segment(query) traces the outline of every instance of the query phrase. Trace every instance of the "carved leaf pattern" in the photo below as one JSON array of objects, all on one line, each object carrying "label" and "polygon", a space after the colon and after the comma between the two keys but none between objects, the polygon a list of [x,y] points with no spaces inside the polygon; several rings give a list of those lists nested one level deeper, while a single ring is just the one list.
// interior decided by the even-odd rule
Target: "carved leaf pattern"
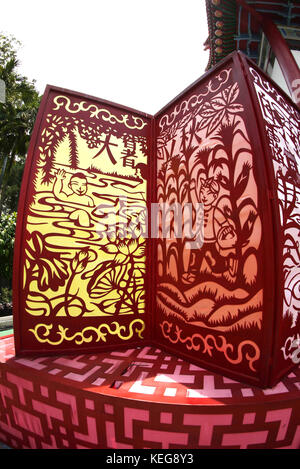
[{"label": "carved leaf pattern", "polygon": [[25,251],[31,269],[32,275],[37,281],[38,287],[40,291],[45,291],[49,288],[55,291],[57,291],[60,286],[63,286],[69,274],[67,264],[60,259],[60,254],[50,250],[47,248],[42,235],[37,232],[33,232],[28,241]]},{"label": "carved leaf pattern", "polygon": [[225,124],[228,124],[230,121],[230,114],[236,114],[244,111],[244,109],[242,105],[235,102],[239,94],[239,89],[237,83],[234,83],[233,85],[227,88],[220,93],[209,101],[204,104],[200,113],[202,119],[200,125],[200,129],[207,127],[207,135],[210,134],[225,120]]}]

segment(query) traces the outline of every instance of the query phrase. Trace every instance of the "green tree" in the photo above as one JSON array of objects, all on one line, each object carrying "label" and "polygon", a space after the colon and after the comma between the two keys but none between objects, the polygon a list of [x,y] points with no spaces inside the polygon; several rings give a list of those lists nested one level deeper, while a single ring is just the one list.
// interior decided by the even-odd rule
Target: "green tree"
[{"label": "green tree", "polygon": [[18,208],[19,195],[22,179],[25,161],[25,158],[16,158],[10,172],[7,177],[7,181],[3,195],[3,207],[5,207],[4,213],[16,212]]},{"label": "green tree", "polygon": [[14,213],[6,214],[2,213],[0,217],[0,287],[10,287],[12,279],[13,263],[13,255],[15,235],[16,221],[16,212],[12,212]]},{"label": "green tree", "polygon": [[[35,87],[34,81],[30,81],[18,72],[18,63],[17,55],[20,44],[14,37],[10,37],[0,34],[0,78],[6,83],[6,102],[0,105],[0,214],[4,209],[8,210],[12,209],[4,203],[7,198],[7,193],[13,169],[16,162],[23,163],[26,155],[30,138],[40,101],[40,97]],[[19,187],[15,186],[16,191],[19,192]],[[10,189],[10,198],[12,194]]]}]

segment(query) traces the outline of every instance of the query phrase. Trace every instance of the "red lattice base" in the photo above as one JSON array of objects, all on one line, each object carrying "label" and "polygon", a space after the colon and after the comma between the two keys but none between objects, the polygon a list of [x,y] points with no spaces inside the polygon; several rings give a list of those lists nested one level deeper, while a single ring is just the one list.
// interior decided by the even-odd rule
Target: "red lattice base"
[{"label": "red lattice base", "polygon": [[210,372],[163,352],[155,347],[130,348],[108,353],[30,358],[15,358],[13,335],[0,339],[0,440],[13,448],[56,449],[104,448],[115,449],[186,449],[269,448],[292,449],[300,448],[300,368],[297,369],[272,389],[261,389],[249,386]]}]

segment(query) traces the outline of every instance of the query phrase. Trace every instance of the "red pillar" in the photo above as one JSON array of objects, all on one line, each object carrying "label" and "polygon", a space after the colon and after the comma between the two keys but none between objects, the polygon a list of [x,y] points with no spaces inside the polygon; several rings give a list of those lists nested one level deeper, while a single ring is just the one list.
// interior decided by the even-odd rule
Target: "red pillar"
[{"label": "red pillar", "polygon": [[277,59],[291,95],[299,107],[300,105],[300,71],[296,61],[286,41],[272,20],[271,20],[265,15],[257,12],[254,8],[250,6],[243,0],[235,0],[239,4],[255,17],[257,21],[261,24],[263,30]]}]

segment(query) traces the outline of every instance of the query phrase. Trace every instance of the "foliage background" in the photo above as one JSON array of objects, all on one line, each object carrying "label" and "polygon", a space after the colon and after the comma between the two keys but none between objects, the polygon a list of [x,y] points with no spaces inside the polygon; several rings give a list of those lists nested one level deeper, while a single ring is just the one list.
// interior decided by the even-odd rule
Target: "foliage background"
[{"label": "foliage background", "polygon": [[11,314],[11,291],[13,254],[17,209],[22,176],[29,142],[41,98],[35,87],[35,82],[20,74],[18,70],[19,63],[18,54],[21,44],[16,38],[0,33],[0,78],[5,82],[6,94],[4,103],[0,103],[0,226],[1,230],[0,235],[0,315]]}]

